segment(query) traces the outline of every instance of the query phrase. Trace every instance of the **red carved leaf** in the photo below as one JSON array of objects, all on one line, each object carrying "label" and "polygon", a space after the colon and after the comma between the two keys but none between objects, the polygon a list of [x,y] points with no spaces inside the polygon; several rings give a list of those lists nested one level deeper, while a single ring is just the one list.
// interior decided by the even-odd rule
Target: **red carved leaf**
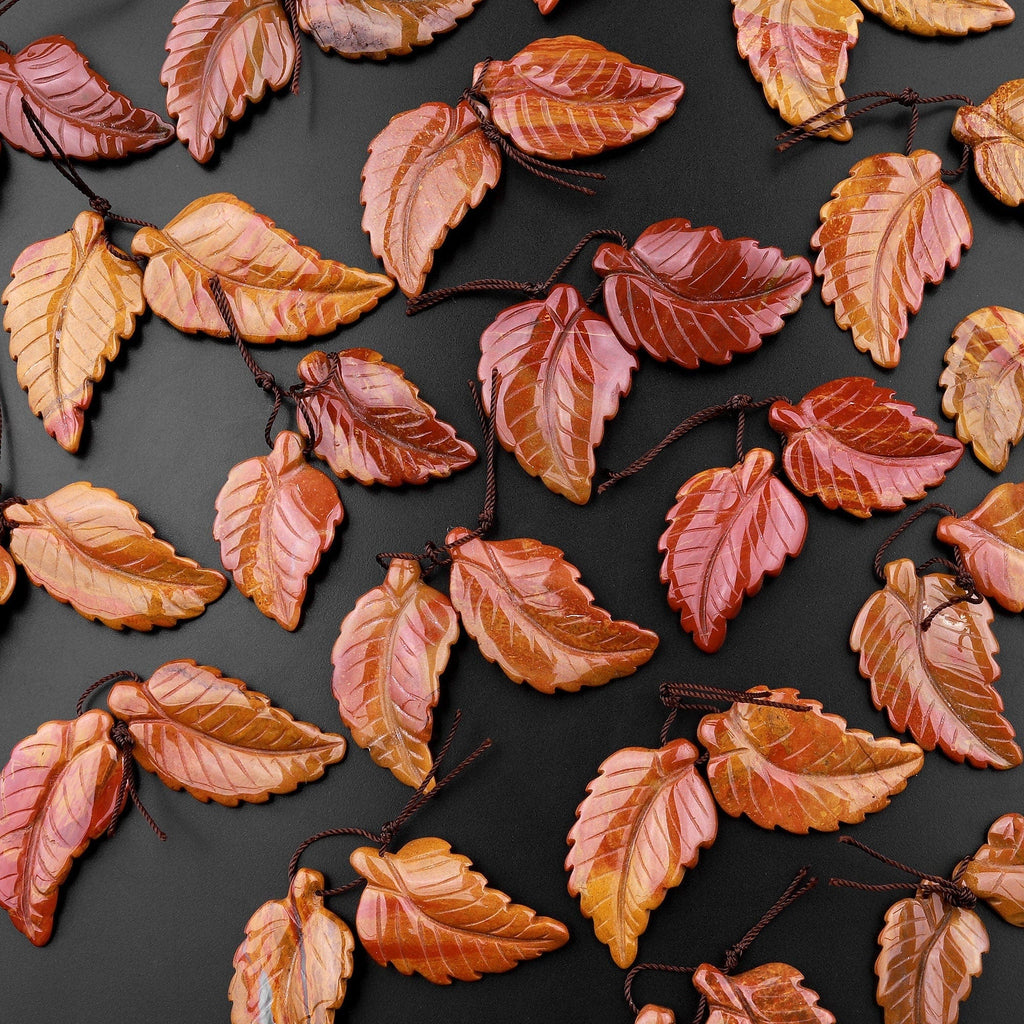
[{"label": "red carved leaf", "polygon": [[889,797],[904,790],[908,778],[922,769],[924,754],[916,744],[901,744],[893,737],[876,738],[863,730],[847,729],[844,718],[823,712],[821,703],[800,697],[794,688],[751,687],[748,693],[775,702],[805,704],[810,710],[803,712],[783,708],[737,703],[724,713],[706,715],[700,723],[698,736],[710,754],[707,770],[710,785],[721,808],[734,817],[744,814],[764,829],[778,827],[801,834],[810,830],[833,831],[842,823],[856,823],[889,805]]},{"label": "red carved leaf", "polygon": [[571,872],[568,884],[569,894],[580,897],[582,914],[593,920],[597,939],[609,946],[614,962],[627,969],[636,957],[638,939],[647,927],[650,911],[660,906],[670,888],[680,885],[686,869],[695,867],[701,848],[712,846],[717,834],[717,812],[709,789],[695,766],[699,750],[687,740],[680,738],[656,750],[632,747],[617,751],[601,764],[598,777],[588,784],[586,797],[576,810],[577,820],[567,837],[571,848],[564,866]]},{"label": "red carved leaf", "polygon": [[268,87],[278,91],[290,82],[297,53],[288,18],[280,0],[190,0],[174,15],[173,26],[165,44],[169,54],[161,70],[160,80],[167,88],[167,110],[177,121],[177,135],[195,159],[204,163],[213,156],[216,140],[224,136],[229,121],[237,121],[243,114],[248,101],[261,101]]},{"label": "red carved leaf", "polygon": [[703,651],[716,652],[725,640],[727,622],[738,614],[744,597],[758,593],[766,576],[779,574],[787,556],[796,557],[802,549],[808,526],[804,506],[774,474],[775,458],[767,449],[755,448],[736,467],[705,470],[683,484],[667,517],[669,526],[659,540],[659,550],[666,554],[661,567],[661,581],[669,585],[668,599],[670,607],[681,612],[681,624]]},{"label": "red carved leaf", "polygon": [[1014,11],[1005,0],[860,0],[863,6],[894,28],[925,36],[946,35],[962,36],[972,32],[983,32],[997,26],[1008,24],[1014,20]]},{"label": "red carved leaf", "polygon": [[894,729],[910,732],[916,742],[928,751],[938,747],[957,763],[966,759],[976,767],[1010,768],[1022,763],[1021,750],[1013,740],[1014,729],[1002,715],[1003,701],[993,685],[1001,672],[994,658],[999,648],[990,626],[993,615],[987,601],[977,605],[962,602],[944,609],[931,621],[927,632],[920,627],[933,608],[963,594],[952,575],[935,573],[919,577],[911,560],[901,559],[885,565],[886,587],[868,599],[855,621],[850,638],[851,649],[860,652],[860,673],[871,682],[872,700],[878,710],[885,709]]},{"label": "red carved leaf", "polygon": [[937,526],[936,535],[941,541],[956,545],[980,592],[996,600],[1011,612],[1024,611],[1024,484],[1005,483],[993,489],[975,510],[960,518],[944,517]]},{"label": "red carved leaf", "polygon": [[971,221],[962,200],[941,178],[941,160],[934,152],[919,149],[908,156],[893,153],[879,154],[861,160],[852,168],[850,176],[833,188],[833,199],[821,207],[821,224],[810,241],[820,251],[814,269],[822,278],[822,299],[835,307],[836,324],[851,331],[857,350],[870,353],[876,365],[891,368],[899,364],[900,341],[908,330],[907,313],[919,311],[926,283],[939,284],[947,267],[958,266],[962,248],[969,248],[973,239]]},{"label": "red carved leaf", "polygon": [[835,1024],[835,1016],[818,1005],[818,994],[801,984],[804,975],[785,963],[769,963],[739,974],[730,974],[708,964],[699,965],[693,976],[693,984],[707,1001],[708,1013],[705,1024]]},{"label": "red carved leaf", "polygon": [[458,225],[469,209],[478,206],[488,191],[496,185],[501,173],[501,150],[483,134],[479,117],[465,101],[453,107],[443,103],[430,103],[397,115],[370,143],[368,159],[363,167],[360,199],[365,208],[361,227],[369,234],[373,253],[383,260],[385,268],[407,296],[419,295],[431,268],[434,251],[442,245],[449,229]]},{"label": "red carved leaf", "polygon": [[508,61],[490,60],[474,69],[475,88],[487,98],[494,123],[523,151],[540,157],[558,160],[597,154],[609,148],[624,146],[650,133],[673,113],[684,91],[683,83],[676,78],[636,64],[594,42],[575,36],[537,39]]},{"label": "red carved leaf", "polygon": [[6,548],[0,548],[0,605],[5,604],[13,592],[16,581],[16,564]]},{"label": "red carved leaf", "polygon": [[1014,812],[999,817],[989,829],[986,842],[970,860],[962,880],[974,894],[983,899],[1008,922],[1018,927],[1024,927],[1024,815]]},{"label": "red carved leaf", "polygon": [[637,358],[617,338],[606,318],[592,312],[574,286],[556,284],[546,299],[521,303],[502,311],[480,337],[482,356],[478,370],[488,411],[492,372],[498,372],[495,418],[496,434],[505,448],[514,452],[521,466],[533,476],[539,476],[549,489],[583,505],[589,500],[595,467],[594,450],[602,441],[605,421],[617,415],[620,397],[628,393]]},{"label": "red carved leaf", "polygon": [[[303,402],[317,428],[314,450],[340,478],[351,476],[365,484],[378,483],[396,487],[404,483],[421,484],[434,477],[446,477],[472,463],[477,455],[472,447],[457,437],[454,428],[438,418],[435,409],[418,397],[418,388],[406,379],[400,368],[384,361],[380,353],[367,349],[351,349],[336,353],[310,352],[298,365],[298,375],[311,389]],[[299,427],[305,435],[309,429],[304,416],[299,417]]]},{"label": "red carved leaf", "polygon": [[828,509],[841,508],[857,517],[868,517],[873,510],[898,510],[908,501],[923,497],[927,487],[938,486],[945,478],[945,473],[959,462],[964,450],[961,441],[938,433],[936,423],[917,415],[912,405],[895,399],[893,391],[862,377],[836,379],[811,390],[796,407],[782,400],[772,404],[768,417],[773,428],[786,436],[783,466],[791,482],[803,495],[817,495]]},{"label": "red carved leaf", "polygon": [[289,431],[278,433],[271,455],[253,458],[234,466],[216,500],[217,515],[213,527],[213,537],[220,542],[222,564],[233,573],[235,584],[243,594],[254,599],[259,610],[290,631],[298,626],[308,578],[333,541],[335,529],[345,514],[336,488],[327,475],[307,464],[299,436]]},{"label": "red carved leaf", "polygon": [[369,750],[374,762],[390,770],[403,783],[418,788],[432,766],[429,744],[433,714],[439,695],[439,678],[446,667],[450,649],[459,634],[458,618],[448,598],[422,581],[420,566],[415,560],[393,559],[384,583],[361,597],[343,622],[332,652],[333,688],[343,722],[351,731],[355,743]]},{"label": "red carved leaf", "polygon": [[952,130],[953,137],[971,147],[974,157],[974,167],[980,181],[998,199],[1008,206],[1017,206],[1024,201],[1024,78],[1003,83],[979,106],[964,105],[957,110]]},{"label": "red carved leaf", "polygon": [[453,978],[463,981],[477,981],[482,974],[506,972],[523,960],[534,959],[565,944],[570,935],[562,922],[536,914],[530,907],[512,903],[507,895],[487,886],[484,876],[472,870],[469,858],[452,853],[449,844],[438,838],[423,838],[412,841],[393,854],[362,846],[351,854],[352,866],[368,883],[361,896],[356,919],[357,932],[368,953],[382,966],[392,963],[405,976],[416,972],[436,984],[449,984]]},{"label": "red carved leaf", "polygon": [[105,711],[93,710],[72,721],[48,721],[33,735],[18,743],[0,776],[0,906],[7,910],[14,925],[39,947],[50,939],[59,888],[71,869],[73,860],[84,852],[90,841],[99,837],[108,829],[118,810],[118,792],[123,773],[122,757],[109,735],[114,721]]},{"label": "red carved leaf", "polygon": [[346,743],[343,736],[322,732],[310,723],[294,720],[286,710],[272,706],[269,698],[257,691],[248,691],[241,681],[222,676],[218,670],[185,659],[163,664],[146,683],[119,683],[111,691],[107,702],[112,712],[127,723],[135,741],[134,755],[143,768],[154,773],[173,790],[184,789],[198,799],[235,807],[241,801],[257,803],[266,801],[271,793],[290,793],[302,783],[320,778],[327,766],[343,759]]},{"label": "red carved leaf", "polygon": [[785,258],[778,248],[763,248],[752,239],[724,239],[717,227],[693,228],[686,219],[674,218],[649,226],[629,250],[614,244],[603,244],[594,256],[593,268],[604,277],[603,295],[610,320],[618,336],[632,347],[641,346],[658,360],[670,360],[688,369],[696,369],[702,361],[720,365],[730,363],[733,354],[759,349],[765,335],[774,334],[785,325],[782,317],[797,310],[813,279],[809,262],[802,257]]},{"label": "red carved leaf", "polygon": [[44,156],[44,150],[32,130],[22,108],[25,99],[49,133],[55,137],[67,155],[76,159],[118,159],[163,145],[173,137],[174,129],[156,113],[133,105],[129,98],[112,89],[105,79],[90,68],[89,63],[71,41],[61,36],[49,36],[30,44],[17,53],[0,52],[0,133],[12,145],[35,156]]},{"label": "red carved leaf", "polygon": [[558,4],[559,0],[535,0],[536,3],[541,13],[545,15],[551,13]]},{"label": "red carved leaf", "polygon": [[579,570],[564,559],[563,551],[528,538],[503,541],[474,540],[459,544],[469,531],[459,528],[448,534],[447,545],[452,546],[451,599],[467,631],[475,638],[484,657],[500,666],[513,682],[526,682],[544,694],[560,690],[574,692],[585,686],[596,686],[632,673],[652,656],[659,637],[629,621],[613,620],[608,612],[593,604],[594,595],[579,582]]}]

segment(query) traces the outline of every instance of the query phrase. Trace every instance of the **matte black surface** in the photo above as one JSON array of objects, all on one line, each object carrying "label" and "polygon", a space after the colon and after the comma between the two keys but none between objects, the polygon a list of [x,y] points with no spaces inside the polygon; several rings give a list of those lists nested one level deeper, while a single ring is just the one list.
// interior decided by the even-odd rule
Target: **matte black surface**
[{"label": "matte black surface", "polygon": [[[457,756],[491,735],[496,748],[404,829],[402,839],[441,834],[512,898],[567,922],[573,938],[565,949],[479,983],[439,987],[380,968],[358,949],[356,973],[339,1020],[511,1024],[624,1024],[632,1019],[621,995],[623,977],[566,891],[565,836],[598,763],[622,745],[656,745],[662,717],[656,690],[664,679],[795,686],[859,728],[888,734],[846,642],[855,614],[875,586],[870,559],[901,514],[860,521],[807,500],[810,531],[804,553],[743,607],[718,655],[701,655],[665,603],[656,544],[677,487],[696,471],[733,460],[733,424],[706,425],[637,477],[581,509],[552,494],[501,453],[497,537],[534,536],[564,549],[601,605],[660,633],[657,656],[635,676],[586,693],[549,697],[511,683],[464,637],[445,676],[435,736],[463,709]],[[609,175],[592,200],[562,191],[509,165],[493,194],[452,233],[427,284],[434,287],[482,276],[542,279],[587,229],[613,226],[633,238],[649,223],[675,215],[804,254],[821,205],[855,161],[879,150],[902,150],[909,112],[893,106],[859,122],[851,144],[812,142],[780,157],[772,146],[781,124],[739,56],[727,0],[566,0],[545,20],[529,0],[488,0],[452,34],[414,57],[378,64],[325,56],[306,38],[301,96],[272,95],[229,130],[210,166],[198,166],[179,142],[139,160],[82,171],[118,212],[163,224],[198,195],[233,191],[325,256],[375,269],[360,223],[359,174],[368,142],[394,114],[433,99],[455,101],[482,57],[506,57],[539,36],[576,32],[685,80],[687,91],[676,116],[643,142],[587,163]],[[96,842],[65,884],[52,943],[39,950],[0,919],[0,1022],[206,1024],[227,1021],[231,957],[256,906],[285,894],[288,856],[305,835],[335,825],[376,828],[402,806],[409,793],[353,745],[345,761],[296,794],[233,810],[202,804],[142,773],[140,795],[170,838],[162,845],[131,810],[113,839]],[[480,467],[428,487],[393,490],[340,482],[346,525],[316,575],[301,629],[288,635],[232,588],[198,620],[150,635],[119,634],[83,619],[22,579],[0,618],[0,751],[6,752],[47,719],[72,717],[77,696],[91,680],[121,667],[145,674],[181,656],[214,665],[324,728],[342,731],[330,689],[329,653],[341,618],[383,576],[372,555],[441,539],[450,524],[474,525],[484,486]],[[40,497],[77,478],[115,489],[182,552],[214,567],[219,553],[210,533],[214,498],[233,464],[265,450],[261,432],[269,407],[230,343],[184,335],[148,314],[98,389],[80,456],[63,453],[29,411],[9,359],[0,364],[5,431],[0,476],[6,493]],[[899,369],[885,373],[856,351],[815,289],[781,334],[729,368],[690,373],[644,358],[618,418],[609,425],[598,463],[621,468],[690,412],[739,392],[800,396],[837,375],[870,375],[943,424],[937,380],[952,327],[986,303],[1022,308],[1022,215],[997,204],[970,173],[956,186],[974,218],[976,244],[913,318]],[[722,815],[718,840],[654,914],[639,957],[690,965],[720,959],[805,862],[819,873],[886,882],[901,877],[825,835],[774,834]],[[257,359],[288,383],[305,351],[368,346],[401,366],[440,413],[476,444],[480,433],[465,380],[475,375],[478,333],[515,296],[466,298],[407,320],[397,293],[359,324],[311,344],[256,350]],[[932,872],[945,873],[980,844],[996,816],[1022,807],[1022,771],[977,771],[934,753],[890,808],[849,831],[862,840]],[[743,962],[790,961],[843,1024],[879,1021],[872,967],[887,897],[820,887],[765,932]],[[51,32],[71,36],[100,72],[141,105],[164,109],[158,76],[175,0],[140,3],[24,3],[3,18],[1,35],[14,49]],[[847,94],[878,88],[968,93],[978,102],[1004,81],[1024,74],[1024,23],[965,40],[920,39],[890,30],[868,14],[852,57]],[[24,246],[67,229],[84,202],[45,164],[5,146],[0,156],[0,266],[9,267]],[[993,947],[960,1017],[963,1024],[1017,1023],[1024,934],[982,909]],[[1024,725],[1024,622],[996,609],[1007,718]],[[997,482],[969,453],[934,496],[966,512]],[[689,1021],[696,1000],[686,980],[654,975],[638,981],[637,998],[665,1003]],[[953,106],[924,108],[918,142],[955,166],[960,151],[949,135]],[[348,840],[320,842],[302,858],[337,885],[350,879]],[[927,521],[902,539],[892,554],[921,560],[940,552]],[[777,445],[762,415],[753,415],[747,442]],[[567,275],[588,294],[596,280],[584,260]],[[1021,479],[1024,454],[1016,451],[999,481]],[[351,922],[358,898],[352,894],[330,904]],[[675,734],[693,736],[698,716],[684,716]]]}]

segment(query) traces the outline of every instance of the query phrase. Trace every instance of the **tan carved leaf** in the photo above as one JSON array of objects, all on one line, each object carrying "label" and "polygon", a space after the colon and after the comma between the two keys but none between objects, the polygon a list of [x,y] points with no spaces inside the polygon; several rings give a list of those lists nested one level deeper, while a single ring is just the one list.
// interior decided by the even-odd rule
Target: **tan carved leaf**
[{"label": "tan carved leaf", "polygon": [[1015,12],[1005,0],[860,0],[862,6],[878,16],[892,27],[923,36],[950,35],[962,36],[972,32],[981,32],[1013,22]]},{"label": "tan carved leaf", "polygon": [[962,880],[974,894],[985,901],[1008,922],[1018,927],[1024,927],[1024,815],[1014,812],[1001,816],[989,829],[986,842],[971,859]]},{"label": "tan carved leaf", "polygon": [[958,109],[952,129],[953,137],[970,147],[973,153],[975,170],[982,184],[1000,201],[1009,206],[1017,206],[1024,201],[1024,79],[1017,79],[1003,84],[979,106],[964,105]]},{"label": "tan carved leaf", "polygon": [[768,963],[739,974],[728,974],[708,964],[699,965],[693,976],[693,984],[707,1001],[708,1013],[705,1024],[835,1024],[835,1016],[818,1005],[818,994],[802,984],[803,974],[785,963]]}]

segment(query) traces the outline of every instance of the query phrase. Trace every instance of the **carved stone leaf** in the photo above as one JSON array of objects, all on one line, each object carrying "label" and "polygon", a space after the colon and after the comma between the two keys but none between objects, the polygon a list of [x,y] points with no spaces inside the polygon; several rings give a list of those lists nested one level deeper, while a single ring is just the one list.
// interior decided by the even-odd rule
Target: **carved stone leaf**
[{"label": "carved stone leaf", "polygon": [[16,54],[0,52],[0,134],[12,145],[37,157],[45,155],[43,149],[31,128],[22,108],[22,99],[26,100],[45,127],[57,140],[67,155],[75,159],[118,159],[163,145],[174,137],[174,128],[154,112],[134,106],[129,98],[111,88],[108,82],[90,67],[88,61],[71,41],[62,36],[49,36],[29,44]]},{"label": "carved stone leaf", "polygon": [[899,510],[907,501],[923,498],[927,488],[943,483],[945,473],[959,462],[964,450],[960,440],[937,433],[937,424],[916,414],[913,405],[895,399],[893,390],[878,385],[868,377],[839,378],[814,388],[795,406],[783,401],[774,402],[769,411],[770,426],[787,437],[782,463],[789,480],[803,495],[816,495],[828,509],[840,508],[858,517],[869,517],[874,510]]},{"label": "carved stone leaf", "polygon": [[109,735],[114,721],[108,713],[93,709],[75,720],[45,722],[36,733],[17,744],[0,776],[0,906],[7,910],[14,925],[39,947],[50,939],[60,886],[69,874],[74,859],[83,853],[91,840],[98,838],[108,829],[118,809],[118,790],[124,772],[120,754]]},{"label": "carved stone leaf", "polygon": [[985,901],[1009,923],[1018,927],[1024,927],[1024,815],[1014,812],[1002,816],[990,827],[986,842],[972,858],[962,880],[974,894]]},{"label": "carved stone leaf", "polygon": [[232,194],[214,193],[193,201],[162,229],[143,227],[134,235],[132,252],[149,257],[144,278],[144,294],[154,312],[186,333],[204,332],[215,337],[228,337],[228,331],[208,282],[218,277],[243,340],[250,343],[299,341],[334,330],[338,325],[352,323],[394,287],[388,277],[354,269],[319,255]]},{"label": "carved stone leaf", "polygon": [[761,828],[779,827],[802,835],[810,830],[833,831],[842,823],[852,824],[889,805],[889,797],[904,790],[908,779],[922,768],[924,753],[916,744],[902,744],[893,737],[876,738],[867,732],[848,728],[843,717],[824,713],[819,702],[801,698],[794,688],[773,689],[757,686],[747,692],[773,701],[805,704],[808,712],[748,704],[735,704],[728,711],[703,717],[698,734],[710,756],[706,772],[719,807],[735,818],[744,813]]},{"label": "carved stone leaf", "polygon": [[155,536],[154,528],[139,519],[138,511],[111,491],[82,481],[67,485],[45,498],[9,506],[4,514],[13,527],[9,550],[35,585],[44,587],[57,601],[68,603],[83,616],[116,629],[126,627],[143,631],[197,616],[225,591],[226,577],[176,553],[171,545]]},{"label": "carved stone leaf", "polygon": [[819,994],[801,984],[804,975],[789,965],[782,963],[767,963],[746,972],[730,975],[708,964],[699,965],[693,976],[693,984],[707,1001],[708,1013],[706,1024],[835,1024],[835,1016],[818,1005]]},{"label": "carved stone leaf", "polygon": [[86,411],[92,399],[92,383],[101,380],[107,361],[117,357],[121,339],[132,337],[136,317],[146,310],[142,294],[142,271],[134,262],[117,257],[108,250],[103,218],[92,210],[79,213],[70,232],[29,245],[11,267],[13,280],[3,292],[2,300],[7,306],[3,326],[11,332],[10,353],[18,364],[18,381],[27,392],[31,410],[42,417],[45,429],[69,452],[78,451]]},{"label": "carved stone leaf", "polygon": [[719,650],[725,639],[728,620],[738,616],[744,597],[758,594],[766,576],[780,574],[787,556],[796,557],[802,549],[807,531],[807,516],[801,501],[774,475],[774,454],[762,448],[754,448],[733,468],[720,467],[701,472],[683,484],[667,517],[669,526],[659,539],[659,550],[665,554],[661,569],[661,582],[669,584],[668,604],[681,614],[681,624],[700,649],[710,653]]},{"label": "carved stone leaf", "polygon": [[479,117],[465,101],[453,107],[443,103],[427,103],[417,109],[397,114],[369,145],[369,157],[363,168],[360,199],[365,208],[361,227],[370,237],[372,250],[408,297],[420,294],[433,263],[433,252],[441,246],[450,228],[457,226],[470,208],[475,208],[500,179],[502,151],[483,134]]},{"label": "carved stone leaf", "polygon": [[451,852],[449,844],[438,838],[421,838],[408,843],[395,853],[381,853],[370,847],[357,848],[350,857],[353,868],[368,881],[358,905],[356,928],[365,949],[382,966],[392,963],[403,975],[418,973],[435,984],[449,984],[453,978],[463,981],[476,981],[485,973],[500,973],[564,945],[570,936],[562,922],[536,914],[531,908],[511,902],[506,894],[487,886],[484,876],[472,870],[469,858]]},{"label": "carved stone leaf", "polygon": [[870,681],[874,707],[886,710],[894,730],[910,732],[916,742],[927,751],[938,747],[958,764],[966,758],[975,767],[1011,768],[1021,763],[1022,755],[1009,722],[1000,714],[1004,703],[993,685],[1001,672],[994,658],[1000,647],[990,627],[994,613],[986,600],[980,604],[958,603],[942,610],[924,631],[920,625],[935,607],[963,594],[950,574],[932,573],[919,577],[911,560],[901,559],[885,565],[886,587],[869,597],[855,621],[850,638],[851,649],[860,652],[860,673]]},{"label": "carved stone leaf", "polygon": [[107,702],[113,714],[127,723],[135,741],[134,755],[145,770],[153,772],[172,790],[185,790],[203,802],[211,800],[226,806],[237,806],[240,801],[261,803],[271,795],[292,792],[301,784],[320,778],[327,766],[342,760],[347,745],[343,736],[322,732],[310,723],[294,720],[287,711],[273,706],[265,694],[247,690],[243,682],[222,676],[217,669],[196,664],[189,659],[165,663],[144,683],[119,683],[111,691]]},{"label": "carved stone leaf", "polygon": [[693,228],[684,218],[671,218],[648,227],[629,250],[614,244],[603,244],[595,253],[593,268],[604,278],[603,295],[610,322],[621,339],[632,347],[640,346],[658,360],[670,360],[688,369],[696,369],[702,361],[722,366],[730,362],[734,353],[747,353],[759,348],[765,335],[776,334],[784,325],[783,317],[797,310],[813,279],[809,262],[802,257],[785,258],[778,248],[763,248],[752,239],[724,239],[716,227]]},{"label": "carved stone leaf", "polygon": [[959,323],[953,333],[954,342],[945,353],[946,366],[939,379],[939,386],[945,388],[942,406],[945,415],[956,418],[956,431],[960,440],[973,445],[974,454],[986,466],[996,472],[1004,470],[1009,457],[1009,448],[1024,436],[1024,314],[1004,307],[988,306],[975,311]]},{"label": "carved stone leaf", "polygon": [[458,617],[448,598],[422,581],[420,566],[415,560],[393,559],[385,582],[362,596],[344,620],[332,651],[333,690],[343,722],[351,731],[353,740],[368,751],[375,762],[391,771],[402,783],[418,788],[433,764],[430,749],[433,713],[439,697],[439,679],[446,666],[450,649],[459,634]]},{"label": "carved stone leaf", "polygon": [[676,1017],[673,1010],[667,1008],[658,1006],[654,1004],[646,1004],[641,1009],[635,1020],[634,1024],[676,1024]]},{"label": "carved stone leaf", "polygon": [[954,268],[959,264],[962,248],[969,248],[974,238],[969,215],[958,194],[941,180],[941,158],[928,150],[917,150],[909,156],[892,153],[877,154],[859,161],[851,170],[851,176],[834,187],[832,199],[821,208],[821,224],[810,241],[819,251],[814,271],[822,278],[822,299],[835,307],[835,320],[841,328],[851,330],[855,346],[882,367],[891,368],[899,364],[900,341],[908,330],[908,311],[919,311],[926,283],[939,284],[947,266]]},{"label": "carved stone leaf", "polygon": [[559,0],[535,0],[536,3],[541,13],[545,15],[551,13],[558,4]]},{"label": "carved stone leaf", "polygon": [[166,41],[168,56],[161,69],[160,82],[168,87],[167,110],[177,121],[177,135],[197,161],[204,163],[213,156],[216,140],[224,136],[228,122],[241,118],[249,101],[261,101],[268,87],[276,91],[290,83],[297,54],[288,17],[280,0],[188,0],[174,16],[173,27]]},{"label": "carved stone leaf", "polygon": [[[384,361],[380,353],[367,349],[349,349],[337,353],[311,352],[300,361],[297,373],[310,389],[304,405],[316,426],[315,451],[340,478],[351,476],[364,484],[379,483],[389,486],[426,483],[430,478],[444,477],[471,464],[477,456],[472,446],[458,438],[454,428],[439,418],[434,408],[419,398],[418,388],[405,378],[401,368]],[[304,435],[308,429],[304,415],[299,417],[299,426]]]},{"label": "carved stone leaf", "polygon": [[5,604],[13,592],[16,581],[16,565],[8,551],[4,548],[0,548],[0,605]]},{"label": "carved stone leaf", "polygon": [[701,848],[712,846],[717,834],[717,816],[714,799],[695,765],[699,752],[688,740],[678,739],[656,750],[632,747],[617,751],[601,764],[598,777],[588,784],[586,797],[576,810],[576,821],[567,837],[571,848],[564,865],[569,872],[568,893],[580,897],[582,914],[593,920],[597,939],[609,946],[614,962],[625,969],[635,961],[638,939],[647,927],[650,911],[660,906],[668,890],[680,884],[686,869],[695,867]]},{"label": "carved stone leaf", "polygon": [[1014,12],[1005,0],[861,0],[861,5],[894,28],[925,36],[946,35],[965,35],[971,32],[981,32],[1013,22]]},{"label": "carved stone leaf", "polygon": [[576,288],[559,283],[544,300],[525,301],[502,311],[483,333],[480,340],[482,355],[478,372],[489,413],[491,373],[498,371],[495,423],[498,438],[530,475],[539,476],[549,489],[580,505],[589,501],[595,465],[594,451],[603,438],[605,421],[615,417],[621,397],[629,392],[632,373],[638,365],[635,355],[623,345],[605,318],[591,311]]},{"label": "carved stone leaf", "polygon": [[311,35],[324,52],[332,50],[348,58],[369,57],[375,59],[412,53],[413,47],[425,46],[434,41],[435,35],[454,30],[459,19],[469,16],[481,0],[297,0],[296,8],[299,27]]},{"label": "carved stone leaf", "polygon": [[298,626],[308,578],[331,545],[336,527],[345,515],[337,490],[328,476],[307,463],[299,436],[287,430],[278,433],[271,455],[252,458],[234,466],[216,500],[217,515],[213,527],[213,537],[220,542],[222,563],[233,575],[236,586],[245,596],[253,598],[260,611],[290,631]]},{"label": "carved stone leaf", "polygon": [[943,517],[937,526],[936,535],[941,541],[956,545],[980,592],[995,600],[1012,612],[1024,611],[1024,484],[1007,483],[998,486],[989,493],[977,508],[961,518]]},{"label": "carved stone leaf", "polygon": [[607,149],[624,146],[648,134],[674,113],[685,86],[676,78],[630,62],[628,58],[578,36],[563,36],[536,40],[507,61],[492,60],[476,66],[473,79],[479,92],[486,96],[495,125],[523,151],[542,158],[560,160],[597,154]]},{"label": "carved stone leaf", "polygon": [[[848,52],[858,40],[858,24],[864,19],[860,9],[849,0],[733,0],[738,52],[748,62],[756,80],[762,84],[766,100],[788,124],[795,125],[846,99],[841,86],[848,72]],[[852,126],[845,121],[820,134],[846,142],[852,137]],[[842,117],[841,109],[829,119]]]},{"label": "carved stone leaf", "polygon": [[[452,548],[450,596],[467,632],[473,636],[486,660],[497,663],[513,682],[526,682],[541,692],[577,691],[584,686],[596,686],[632,673],[652,656],[658,644],[657,635],[626,620],[613,620],[607,611],[594,605],[594,595],[579,582],[579,570],[565,560],[562,550],[529,538],[501,541],[472,540]],[[459,527],[448,534],[447,544],[456,544],[469,532]]]},{"label": "carved stone leaf", "polygon": [[989,950],[989,940],[981,918],[974,911],[945,904],[938,894],[899,900],[886,912],[886,923],[879,936],[880,952],[875,963],[875,972],[878,977],[876,1000],[883,1007],[886,1024],[957,1024],[960,1003],[970,994],[971,980],[982,972],[982,955]]},{"label": "carved stone leaf", "polygon": [[318,871],[300,868],[291,883],[287,899],[267,902],[256,911],[246,924],[246,937],[234,955],[235,973],[229,986],[229,998],[232,1003],[231,1024],[332,1024],[344,998],[353,969],[354,938],[347,924],[324,907],[325,877]]},{"label": "carved stone leaf", "polygon": [[995,197],[1008,206],[1017,206],[1024,201],[1024,79],[1017,79],[1003,84],[979,106],[964,105],[957,110],[952,129],[953,137],[970,147],[974,156],[974,167],[980,181]]}]

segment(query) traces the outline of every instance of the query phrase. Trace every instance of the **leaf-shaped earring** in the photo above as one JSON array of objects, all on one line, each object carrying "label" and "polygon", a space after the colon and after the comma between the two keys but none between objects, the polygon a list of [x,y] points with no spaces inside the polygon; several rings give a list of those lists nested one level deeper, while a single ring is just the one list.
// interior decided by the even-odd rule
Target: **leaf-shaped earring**
[{"label": "leaf-shaped earring", "polygon": [[1018,927],[1024,927],[1024,815],[1014,812],[1001,816],[990,828],[985,842],[971,858],[963,875],[964,883],[978,898],[982,899],[1006,921]]},{"label": "leaf-shaped earring", "polygon": [[1014,11],[1005,0],[920,0],[908,3],[904,0],[860,0],[863,7],[880,18],[891,27],[924,36],[948,35],[962,36],[972,32],[985,32],[992,28],[1009,24],[1014,20]]},{"label": "leaf-shaped earring", "polygon": [[1001,202],[1009,206],[1017,206],[1024,201],[1024,79],[1017,79],[1003,84],[978,107],[967,105],[958,110],[952,129],[953,137],[968,146],[973,153],[975,171],[982,184]]}]

